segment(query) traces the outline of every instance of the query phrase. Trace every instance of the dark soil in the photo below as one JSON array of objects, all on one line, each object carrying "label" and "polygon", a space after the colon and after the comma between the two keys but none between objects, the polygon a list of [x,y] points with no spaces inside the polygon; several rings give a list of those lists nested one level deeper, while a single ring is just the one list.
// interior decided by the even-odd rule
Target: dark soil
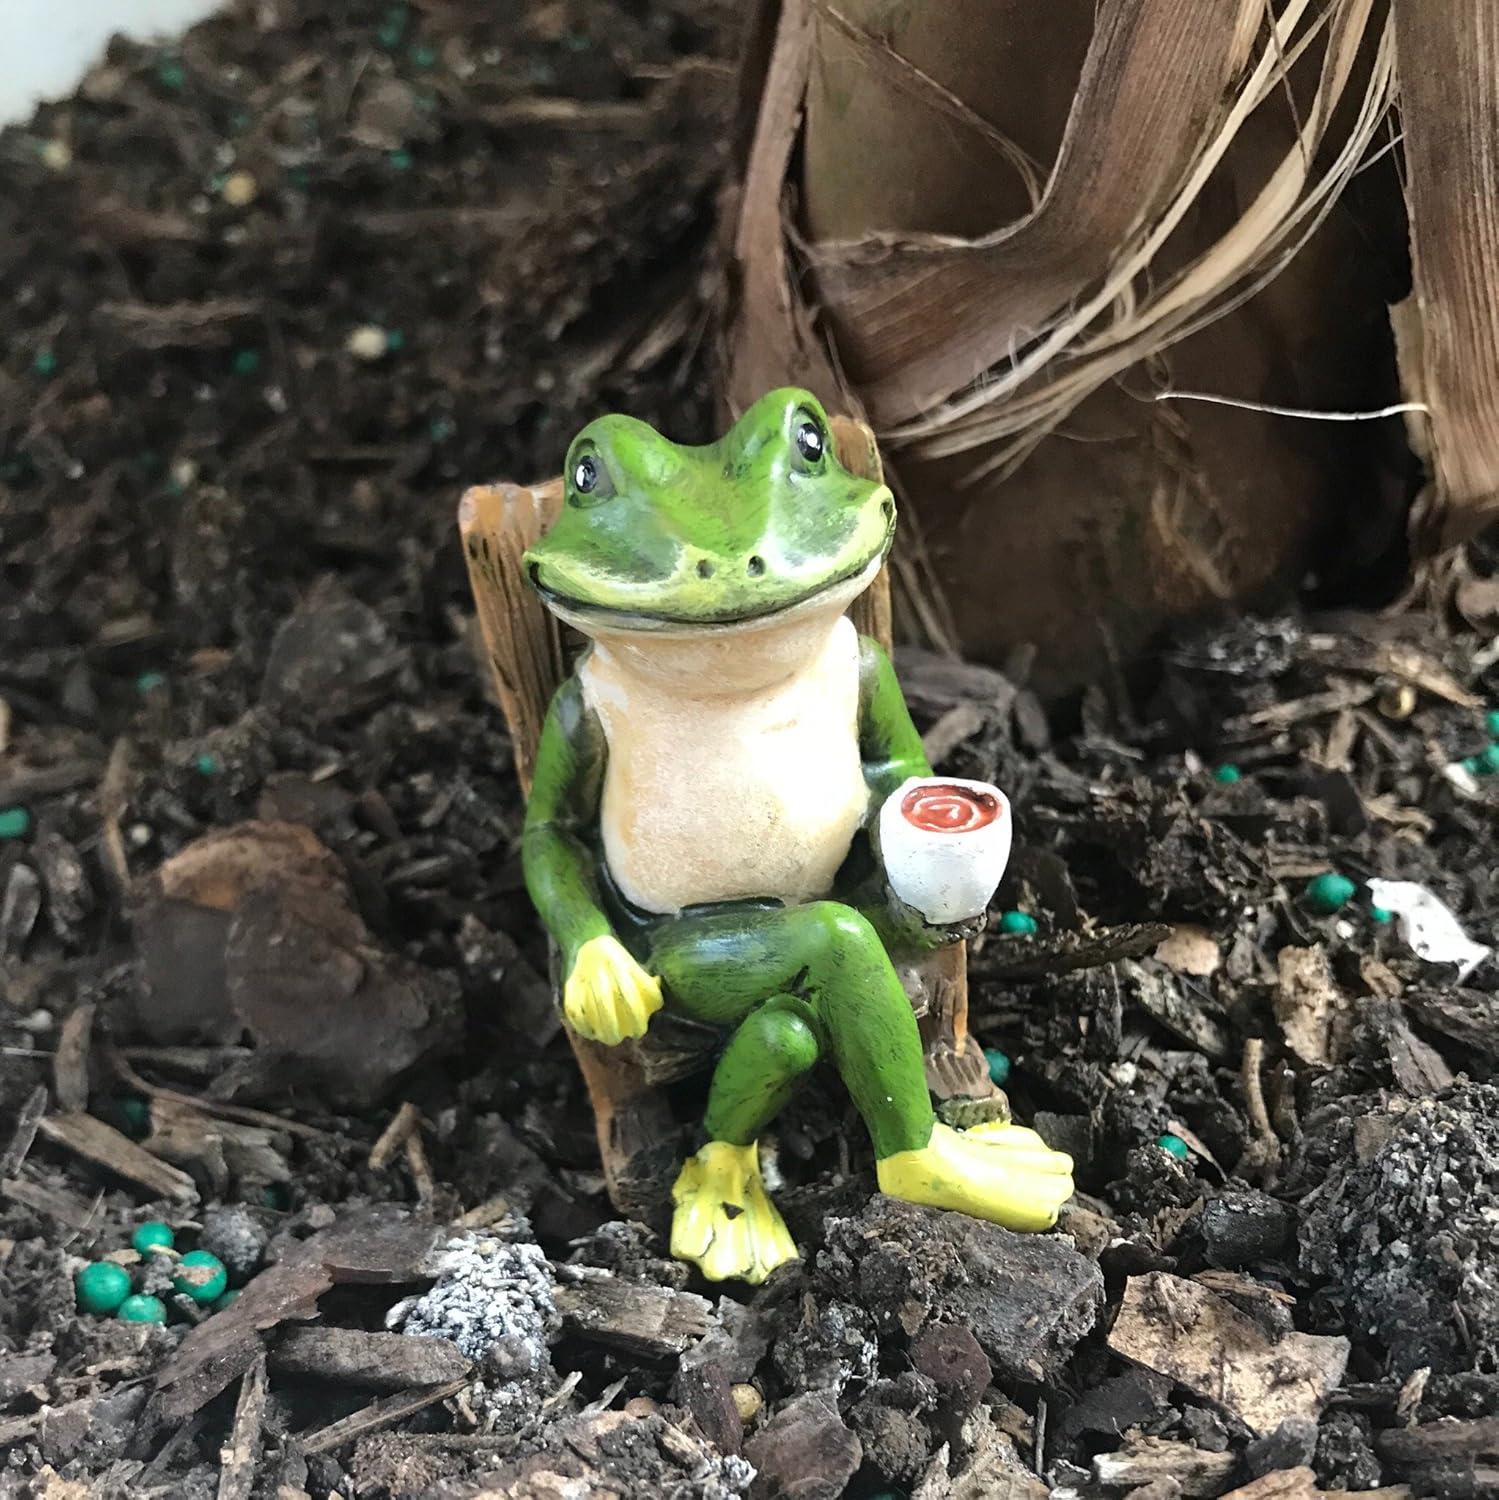
[{"label": "dark soil", "polygon": [[[1498,779],[1446,770],[1484,750],[1499,683],[1483,586],[1455,634],[1422,615],[1249,623],[1171,644],[1134,680],[1044,710],[1023,679],[902,656],[911,701],[952,773],[993,778],[1011,793],[1021,840],[999,902],[1037,917],[1035,936],[984,935],[972,948],[974,1029],[1010,1058],[1013,1112],[1077,1158],[1079,1193],[1056,1236],[1028,1238],[875,1198],[865,1136],[833,1085],[808,1089],[777,1128],[773,1162],[805,1257],[757,1292],[709,1287],[666,1258],[658,1229],[618,1223],[603,1192],[587,1102],[551,1008],[545,944],[518,879],[519,797],[503,727],[481,684],[453,507],[466,482],[552,472],[572,430],[600,410],[626,409],[687,440],[711,431],[712,232],[732,107],[733,7],[701,0],[501,6],[270,0],[194,30],[172,53],[120,46],[74,98],[0,137],[0,279],[7,307],[0,412],[0,1495],[342,1496],[1124,1493],[1219,1495],[1281,1470],[1298,1493],[1412,1482],[1421,1491],[1480,1493],[1499,1477],[1498,970],[1423,963],[1361,892],[1337,915],[1316,915],[1302,891],[1322,871],[1422,882],[1483,942],[1494,937]],[[208,1315],[126,1247],[135,1225],[157,1217],[225,1260],[241,1300]],[[82,1261],[120,1253],[172,1314],[165,1328],[80,1315],[71,1276]],[[1266,1388],[1206,1388],[1193,1368],[1221,1348]],[[1119,959],[1135,923],[1177,929],[1153,958]],[[1317,1386],[1308,1349],[1337,1355],[1331,1386]],[[374,359],[351,334],[384,330]]]}]

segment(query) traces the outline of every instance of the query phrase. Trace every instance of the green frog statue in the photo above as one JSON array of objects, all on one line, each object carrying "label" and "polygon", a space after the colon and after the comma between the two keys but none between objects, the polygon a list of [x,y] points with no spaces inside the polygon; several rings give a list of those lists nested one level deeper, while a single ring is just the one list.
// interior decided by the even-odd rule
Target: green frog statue
[{"label": "green frog statue", "polygon": [[[607,415],[585,426],[568,449],[560,516],[525,556],[526,574],[551,612],[587,637],[590,645],[551,702],[540,740],[522,840],[526,886],[560,951],[565,1020],[581,1035],[609,1046],[642,1036],[661,1007],[726,1031],[710,1084],[701,1147],[683,1164],[673,1189],[672,1252],[712,1278],[759,1282],[798,1252],[760,1174],[757,1140],[818,1061],[836,1069],[870,1133],[883,1193],[1025,1230],[1049,1229],[1072,1190],[1070,1159],[1008,1121],[955,1130],[935,1119],[917,1025],[896,962],[973,933],[1001,871],[958,921],[899,896],[882,859],[881,814],[902,793],[907,817],[931,772],[889,659],[844,613],[880,571],[896,527],[892,491],[841,466],[823,408],[809,392],[785,388],[762,397],[716,444],[681,447],[629,416]],[[986,822],[1008,817],[1000,799],[965,782],[936,789]],[[938,806],[933,837],[959,826]]]}]

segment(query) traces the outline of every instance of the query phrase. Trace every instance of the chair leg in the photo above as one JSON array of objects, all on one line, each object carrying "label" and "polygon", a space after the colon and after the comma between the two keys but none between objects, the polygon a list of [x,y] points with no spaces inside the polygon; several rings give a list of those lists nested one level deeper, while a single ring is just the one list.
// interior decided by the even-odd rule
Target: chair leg
[{"label": "chair leg", "polygon": [[648,1082],[634,1043],[611,1047],[587,1040],[569,1029],[568,1035],[586,1085],[595,1116],[602,1165],[611,1202],[622,1215],[662,1227],[670,1216],[670,1187],[682,1158],[681,1130],[672,1115],[662,1089]]},{"label": "chair leg", "polygon": [[939,950],[930,958],[931,1002],[920,1023],[929,1086],[939,1101],[992,1098],[999,1092],[991,1080],[982,1048],[968,1030],[968,996],[966,947],[960,943]]}]

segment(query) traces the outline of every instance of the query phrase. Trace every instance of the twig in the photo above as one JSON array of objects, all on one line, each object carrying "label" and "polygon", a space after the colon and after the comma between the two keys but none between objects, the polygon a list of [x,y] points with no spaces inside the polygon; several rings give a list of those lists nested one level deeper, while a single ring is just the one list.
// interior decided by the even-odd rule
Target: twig
[{"label": "twig", "polygon": [[370,1151],[367,1165],[374,1170],[383,1170],[394,1158],[396,1153],[405,1143],[408,1137],[419,1128],[420,1114],[413,1102],[405,1101],[399,1108]]},{"label": "twig", "polygon": [[496,1195],[462,1214],[454,1222],[454,1227],[465,1228],[486,1228],[503,1218],[511,1212],[511,1202],[503,1195]]},{"label": "twig", "polygon": [[430,1206],[435,1196],[436,1186],[420,1131],[415,1129],[405,1140],[405,1152],[407,1164],[417,1190],[419,1204],[425,1207]]},{"label": "twig", "polygon": [[249,1500],[260,1456],[264,1413],[267,1399],[266,1362],[263,1351],[242,1378],[229,1442],[220,1451],[221,1466],[217,1500]]},{"label": "twig", "polygon": [[1281,1144],[1271,1122],[1263,1091],[1261,1075],[1265,1043],[1259,1038],[1246,1039],[1241,1067],[1241,1080],[1248,1116],[1256,1137],[1246,1149],[1238,1169],[1245,1173],[1255,1170],[1266,1171],[1279,1163]]},{"label": "twig", "polygon": [[116,898],[122,902],[130,890],[130,873],[121,825],[128,798],[131,775],[131,746],[128,738],[120,737],[114,744],[97,792],[97,803],[101,821],[103,864],[114,886]]},{"label": "twig", "polygon": [[53,1063],[54,1086],[60,1108],[65,1112],[80,1113],[87,1109],[89,1096],[89,1064],[93,1026],[96,1008],[92,1003],[77,1006],[67,1017],[62,1026]]},{"label": "twig", "polygon": [[1264,1043],[1262,1039],[1251,1038],[1246,1040],[1241,1068],[1241,1075],[1249,1117],[1257,1135],[1275,1140],[1262,1088],[1261,1071],[1263,1063]]},{"label": "twig", "polygon": [[469,1382],[466,1376],[424,1389],[405,1392],[378,1400],[350,1415],[295,1441],[296,1445],[305,1456],[331,1451],[368,1433],[380,1430],[435,1403],[455,1394]]},{"label": "twig", "polygon": [[0,1196],[55,1219],[78,1233],[86,1233],[93,1224],[103,1197],[103,1192],[97,1193],[92,1204],[65,1190],[48,1188],[21,1178],[0,1178]]},{"label": "twig", "polygon": [[9,1142],[0,1158],[0,1178],[14,1177],[26,1159],[36,1135],[39,1123],[46,1110],[49,1095],[45,1086],[38,1084],[22,1106]]},{"label": "twig", "polygon": [[282,1131],[310,1139],[334,1141],[342,1139],[339,1135],[248,1106],[235,1105],[151,1084],[135,1071],[118,1050],[111,1048],[108,1052],[109,1063],[118,1076],[132,1087],[146,1096],[170,1101],[222,1118]]}]

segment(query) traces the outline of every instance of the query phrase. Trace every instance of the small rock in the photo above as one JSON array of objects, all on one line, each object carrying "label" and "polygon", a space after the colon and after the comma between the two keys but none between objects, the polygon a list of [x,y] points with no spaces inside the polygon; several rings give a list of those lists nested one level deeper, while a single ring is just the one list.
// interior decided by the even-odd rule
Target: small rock
[{"label": "small rock", "polygon": [[1300,1225],[1300,1266],[1308,1275],[1330,1282],[1350,1324],[1373,1336],[1387,1351],[1392,1374],[1402,1379],[1425,1365],[1439,1376],[1479,1364],[1488,1369],[1499,1350],[1499,1293],[1493,1285],[1494,1225],[1499,1213],[1499,1086],[1464,1082],[1438,1096],[1409,1101],[1397,1099],[1352,1118],[1344,1101],[1309,1121],[1301,1155],[1306,1176],[1325,1183]]},{"label": "small rock", "polygon": [[1133,1369],[1105,1380],[1084,1392],[1076,1403],[1064,1412],[1054,1428],[1056,1442],[1065,1445],[1085,1435],[1096,1434],[1111,1437],[1155,1419],[1165,1410],[1173,1382],[1148,1370]]},{"label": "small rock", "polygon": [[774,1345],[773,1357],[777,1370],[793,1390],[826,1390],[837,1396],[852,1380],[864,1381],[874,1377],[879,1351],[874,1323],[868,1313],[857,1305],[830,1299],[817,1304],[808,1299],[807,1305],[795,1304],[788,1309],[792,1325],[784,1330]]},{"label": "small rock", "polygon": [[1172,929],[1171,935],[1156,948],[1154,957],[1177,973],[1199,978],[1211,976],[1222,963],[1222,954],[1216,939],[1203,927],[1191,924],[1180,924]]},{"label": "small rock", "polygon": [[1199,1221],[1207,1255],[1215,1265],[1232,1268],[1245,1266],[1272,1259],[1287,1247],[1294,1225],[1292,1210],[1263,1192],[1233,1189],[1225,1191],[1204,1204]]},{"label": "small rock", "polygon": [[346,594],[338,584],[325,582],[314,589],[306,601],[280,625],[271,643],[260,694],[264,702],[299,709],[317,723],[339,718],[378,701],[409,664],[409,652],[393,638],[384,621],[374,611]]},{"label": "small rock", "polygon": [[757,1472],[750,1489],[751,1500],[837,1500],[862,1462],[863,1452],[859,1438],[842,1422],[833,1398],[820,1393],[809,1393],[795,1398],[774,1415],[746,1444],[745,1457]]},{"label": "small rock", "polygon": [[225,178],[220,189],[220,195],[225,203],[232,207],[239,208],[246,207],[258,197],[259,186],[255,177],[248,171],[240,170],[229,173]]},{"label": "small rock", "polygon": [[388,350],[389,342],[386,330],[375,324],[365,324],[352,330],[345,341],[345,348],[350,355],[363,362],[373,362],[382,358]]},{"label": "small rock", "polygon": [[1313,1465],[1319,1481],[1325,1488],[1360,1491],[1377,1488],[1383,1481],[1383,1468],[1372,1447],[1368,1419],[1363,1414],[1349,1411],[1334,1411],[1327,1414],[1318,1430],[1316,1450]]},{"label": "small rock", "polygon": [[1251,1473],[1257,1478],[1275,1471],[1299,1468],[1311,1464],[1317,1448],[1318,1426],[1314,1419],[1304,1416],[1286,1418],[1272,1433],[1252,1441],[1246,1449],[1245,1458]]},{"label": "small rock", "polygon": [[41,1430],[40,1444],[43,1457],[54,1465],[74,1463],[91,1470],[101,1470],[123,1454],[134,1433],[136,1422],[150,1393],[145,1385],[120,1386],[101,1396],[86,1397],[51,1410]]},{"label": "small rock", "polygon": [[930,1325],[912,1341],[910,1353],[914,1368],[933,1382],[946,1403],[960,1415],[975,1407],[992,1380],[992,1366],[972,1332],[966,1327],[946,1325]]},{"label": "small rock", "polygon": [[849,1414],[849,1425],[861,1443],[864,1463],[886,1481],[906,1485],[920,1475],[928,1463],[935,1441],[932,1432],[917,1415],[867,1398],[855,1406]]},{"label": "small rock", "polygon": [[259,1267],[268,1237],[266,1230],[248,1210],[239,1205],[228,1205],[210,1209],[204,1214],[199,1239],[200,1247],[215,1255],[227,1269],[231,1282],[237,1285],[249,1279]]},{"label": "small rock", "polygon": [[1182,1426],[1197,1448],[1205,1452],[1226,1453],[1230,1446],[1230,1435],[1225,1421],[1216,1413],[1205,1407],[1187,1406],[1182,1414]]},{"label": "small rock", "polygon": [[353,140],[375,149],[399,150],[405,142],[429,137],[433,130],[432,121],[422,110],[415,90],[397,78],[376,76],[361,92],[349,132]]},{"label": "small rock", "polygon": [[829,1221],[825,1248],[816,1265],[818,1280],[861,1302],[883,1333],[900,1331],[912,1337],[931,1321],[970,1328],[1000,1377],[1037,1382],[1053,1378],[1076,1345],[1095,1324],[1103,1302],[1103,1278],[1098,1267],[1055,1236],[1018,1234],[958,1213],[936,1212],[877,1195],[859,1216]]}]

